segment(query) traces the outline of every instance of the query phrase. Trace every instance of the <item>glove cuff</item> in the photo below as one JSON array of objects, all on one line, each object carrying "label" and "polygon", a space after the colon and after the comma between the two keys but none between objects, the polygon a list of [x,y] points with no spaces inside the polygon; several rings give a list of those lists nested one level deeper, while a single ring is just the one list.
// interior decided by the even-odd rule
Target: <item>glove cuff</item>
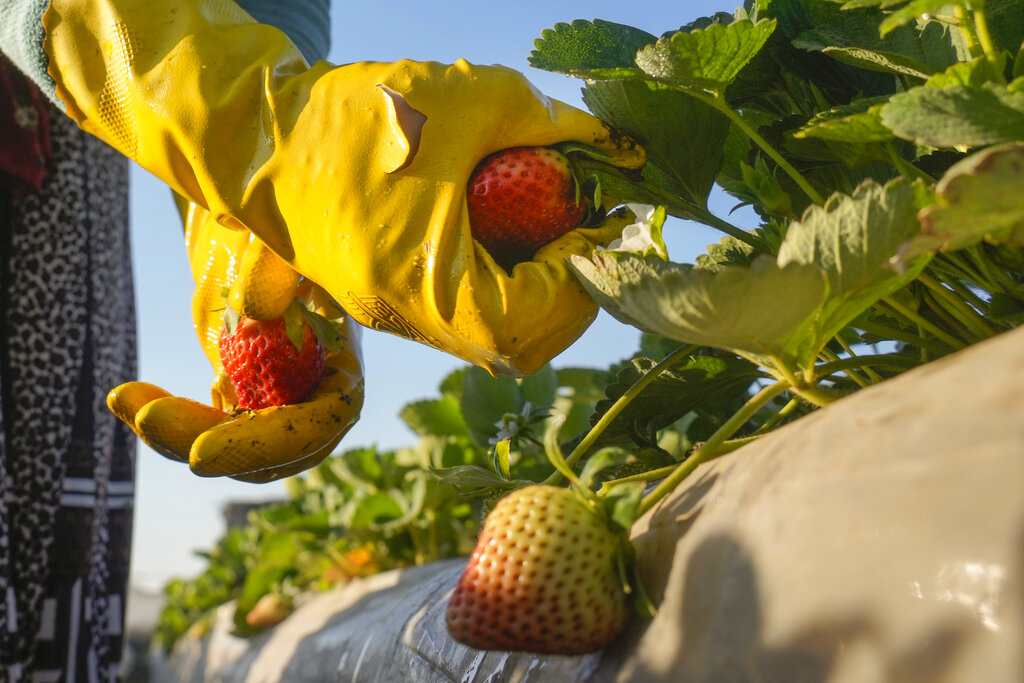
[{"label": "glove cuff", "polygon": [[258,22],[271,25],[285,33],[310,64],[326,58],[330,47],[330,0],[294,0],[284,3],[279,0],[238,0],[238,4]]},{"label": "glove cuff", "polygon": [[[48,72],[49,59],[44,50],[45,32],[42,19],[50,0],[4,0],[0,5],[0,51],[42,91],[61,111],[65,111],[65,104],[56,96],[56,83]],[[325,58],[330,48],[330,0],[294,0],[283,4],[278,0],[240,0],[239,5],[258,22],[274,26],[286,34],[310,64]]]}]

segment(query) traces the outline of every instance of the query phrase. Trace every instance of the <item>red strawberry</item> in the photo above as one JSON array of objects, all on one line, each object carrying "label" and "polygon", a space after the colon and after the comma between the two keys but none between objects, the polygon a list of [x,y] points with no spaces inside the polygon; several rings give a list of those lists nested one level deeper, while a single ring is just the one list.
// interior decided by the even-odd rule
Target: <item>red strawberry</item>
[{"label": "red strawberry", "polygon": [[520,261],[529,260],[538,249],[580,225],[587,212],[586,202],[577,199],[576,186],[566,157],[556,150],[543,147],[516,147],[499,151],[485,158],[476,168],[470,178],[467,195],[470,224],[472,236],[506,267]]},{"label": "red strawberry", "polygon": [[540,654],[580,654],[595,651],[610,643],[622,629],[626,618],[626,593],[617,567],[624,537],[593,511],[570,489],[535,484],[515,491],[500,500],[486,519],[475,548],[448,605],[446,617],[449,633],[457,640],[476,649],[534,652]]},{"label": "red strawberry", "polygon": [[325,349],[306,320],[302,319],[303,335],[301,350],[291,341],[286,331],[284,316],[267,321],[242,317],[233,331],[224,330],[219,341],[220,357],[226,373],[231,380],[236,392],[239,408],[257,409],[300,402],[316,387],[322,375],[325,357]]}]

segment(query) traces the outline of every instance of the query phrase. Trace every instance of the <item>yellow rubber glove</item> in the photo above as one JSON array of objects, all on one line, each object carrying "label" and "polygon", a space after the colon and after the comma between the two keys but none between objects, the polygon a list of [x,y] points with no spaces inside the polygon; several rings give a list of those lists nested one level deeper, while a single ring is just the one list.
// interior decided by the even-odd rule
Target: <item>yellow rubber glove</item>
[{"label": "yellow rubber glove", "polygon": [[500,149],[574,141],[595,148],[623,167],[641,167],[645,155],[630,141],[583,111],[544,97],[520,73],[503,67],[410,62],[307,65],[295,47],[277,29],[256,23],[227,0],[52,0],[44,19],[51,74],[70,115],[86,130],[106,140],[189,199],[207,208],[222,225],[248,229],[303,276],[323,286],[359,323],[422,342],[500,374],[530,374],[572,343],[592,321],[598,309],[564,265],[567,254],[588,254],[596,245],[618,237],[623,221],[592,230],[577,229],[551,243],[508,275],[471,236],[466,205],[466,183],[479,160]]},{"label": "yellow rubber glove", "polygon": [[[245,481],[259,483],[279,479],[312,467],[327,457],[357,420],[363,403],[363,374],[360,341],[361,331],[319,287],[299,280],[297,274],[248,232],[228,229],[216,223],[206,211],[192,204],[185,215],[186,241],[196,286],[193,302],[193,314],[199,339],[216,375],[212,391],[212,406],[176,396],[145,382],[128,382],[109,392],[107,405],[153,449],[171,459],[188,462],[193,472],[201,476],[228,476]],[[219,358],[218,343],[224,324],[225,291],[232,307],[244,316],[270,320],[283,314],[296,296],[313,304],[319,313],[330,319],[342,318],[343,348],[326,353],[324,376],[310,397],[301,403],[255,410],[237,410],[234,389]]]}]

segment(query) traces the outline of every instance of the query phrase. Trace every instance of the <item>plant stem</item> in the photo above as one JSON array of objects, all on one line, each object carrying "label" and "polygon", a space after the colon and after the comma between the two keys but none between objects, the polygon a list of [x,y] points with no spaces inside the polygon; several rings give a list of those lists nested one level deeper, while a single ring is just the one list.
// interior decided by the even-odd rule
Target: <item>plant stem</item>
[{"label": "plant stem", "polygon": [[948,333],[913,311],[899,303],[894,297],[888,296],[881,300],[887,305],[894,310],[900,315],[916,324],[923,330],[928,332],[956,350],[963,349],[966,345]]},{"label": "plant stem", "polygon": [[[684,345],[672,352],[635,382],[623,395],[619,397],[579,443],[564,461],[570,468],[584,455],[603,432],[631,401],[668,368],[674,365],[701,347],[697,345]],[[552,485],[560,481],[561,476],[557,469],[542,483]]]},{"label": "plant stem", "polygon": [[782,420],[796,410],[800,404],[800,400],[794,397],[774,415],[757,428],[751,436],[761,435],[768,432],[778,424]]},{"label": "plant stem", "polygon": [[794,386],[790,388],[791,391],[810,403],[819,407],[824,407],[835,401],[836,397],[823,390],[819,387],[809,384],[805,384],[801,386]]},{"label": "plant stem", "polygon": [[598,492],[598,496],[602,496],[606,494],[608,490],[614,486],[627,483],[656,481],[665,477],[672,473],[679,465],[674,464],[645,472],[609,481],[603,483],[601,488]]},{"label": "plant stem", "polygon": [[973,291],[972,287],[981,289],[987,292],[996,291],[1001,288],[992,286],[992,283],[978,272],[963,264],[933,259],[929,264],[927,269],[932,272],[937,279],[953,289],[970,305],[980,311],[984,311],[987,306],[986,302]]},{"label": "plant stem", "polygon": [[768,244],[754,234],[740,228],[713,214],[705,208],[684,200],[644,179],[637,180],[624,174],[621,169],[604,162],[590,160],[580,164],[580,169],[607,176],[616,182],[631,186],[638,196],[635,201],[662,204],[670,215],[687,220],[693,220],[717,229],[747,244],[759,252],[770,254],[772,250]]},{"label": "plant stem", "polygon": [[[858,374],[848,369],[846,372],[847,376],[859,386],[863,388],[867,387],[871,382],[865,379]],[[827,349],[823,349],[821,355],[824,361],[835,362],[840,360],[839,356]]]},{"label": "plant stem", "polygon": [[965,44],[972,57],[978,57],[984,54],[983,50],[980,45],[978,36],[975,29],[975,26],[968,14],[968,9],[965,3],[961,1],[955,5],[954,10],[958,26],[961,30],[963,35]]},{"label": "plant stem", "polygon": [[964,279],[955,277],[943,277],[938,278],[942,284],[952,289],[956,294],[960,296],[964,304],[978,313],[987,324],[986,313],[989,304],[976,294],[966,282]]},{"label": "plant stem", "polygon": [[[608,481],[603,483],[601,488],[598,492],[599,497],[606,494],[609,489],[615,486],[627,483],[656,481],[670,475],[679,465],[678,463],[634,475]],[[719,449],[718,455],[726,454],[759,439],[762,435],[756,433],[749,436],[725,441]]]},{"label": "plant stem", "polygon": [[957,334],[968,344],[973,343],[978,340],[976,335],[953,316],[950,313],[940,302],[936,300],[935,296],[931,291],[926,289],[921,295],[922,302],[937,316],[945,323],[948,329]]},{"label": "plant stem", "polygon": [[760,408],[789,387],[788,382],[779,382],[763,388],[749,400],[714,433],[702,447],[682,463],[652,491],[642,499],[638,509],[637,517],[647,512],[663,498],[671,492],[691,473],[700,465],[721,454],[720,446],[746,423]]},{"label": "plant stem", "polygon": [[584,486],[582,482],[564,458],[558,442],[558,434],[561,426],[565,420],[565,415],[557,415],[552,417],[544,436],[544,451],[549,461],[556,471],[543,483],[547,484],[557,474],[569,481],[571,485],[585,495],[593,495],[589,488]]},{"label": "plant stem", "polygon": [[681,204],[678,198],[660,189],[645,183],[643,189],[664,205],[668,213],[677,217],[690,220],[694,220],[716,229],[745,243],[761,253],[771,254],[772,250],[768,244],[755,235],[734,225],[699,206],[687,203]]},{"label": "plant stem", "polygon": [[914,335],[904,330],[866,319],[859,319],[850,325],[855,328],[866,332],[921,348],[929,350],[938,355],[944,355],[951,350],[940,345],[928,338]]},{"label": "plant stem", "polygon": [[918,179],[923,180],[931,184],[937,182],[931,176],[905,160],[899,155],[891,141],[885,143],[886,150],[893,164],[901,174],[910,182]]},{"label": "plant stem", "polygon": [[707,211],[700,211],[697,216],[701,222],[707,225],[731,236],[747,244],[752,247],[757,251],[767,254],[772,254],[771,247],[765,242],[757,236],[730,223]]},{"label": "plant stem", "polygon": [[794,167],[734,109],[720,96],[712,96],[696,91],[687,90],[687,93],[693,95],[721,112],[727,117],[786,172],[815,204],[824,205],[824,200],[817,191],[798,170]]},{"label": "plant stem", "polygon": [[975,34],[984,54],[991,65],[1000,83],[1005,84],[1004,74],[997,68],[999,63],[999,51],[991,36],[985,11],[986,0],[972,0],[974,26]]},{"label": "plant stem", "polygon": [[865,368],[871,365],[906,368],[918,365],[906,357],[895,354],[880,354],[871,356],[860,356],[836,360],[836,361],[816,366],[816,379],[822,379],[837,372],[846,371],[850,368]]},{"label": "plant stem", "polygon": [[[868,365],[866,365],[861,368],[871,383],[877,383],[883,380],[876,372]],[[856,358],[858,357],[849,344],[838,334],[836,338],[838,342],[846,352],[850,358]]]},{"label": "plant stem", "polygon": [[982,338],[989,338],[998,332],[990,326],[976,310],[957,297],[955,292],[923,271],[917,279],[923,284],[936,296],[938,304],[945,306],[951,315],[956,318],[972,332]]},{"label": "plant stem", "polygon": [[999,291],[1019,299],[1024,297],[1024,288],[1007,275],[1002,268],[994,267],[986,255],[981,245],[977,245],[964,251],[964,257],[972,263],[980,273],[984,273],[984,278],[988,284],[986,288],[988,292],[993,293]]}]

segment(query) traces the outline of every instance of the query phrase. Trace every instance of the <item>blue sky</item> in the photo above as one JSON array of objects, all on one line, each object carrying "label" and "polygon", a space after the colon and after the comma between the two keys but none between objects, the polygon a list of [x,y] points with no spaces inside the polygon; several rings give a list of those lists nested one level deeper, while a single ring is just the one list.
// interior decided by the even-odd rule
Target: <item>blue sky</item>
[{"label": "blue sky", "polygon": [[[328,58],[334,63],[407,58],[450,62],[462,57],[475,64],[501,64],[522,70],[543,93],[581,107],[580,81],[530,68],[527,62],[535,38],[558,22],[598,18],[633,26],[658,35],[716,11],[732,11],[742,0],[650,0],[646,2],[553,0],[517,0],[512,2],[393,0],[387,3],[336,2],[332,22],[332,49]],[[183,244],[181,226],[167,188],[144,171],[133,166],[131,215],[136,297],[139,326],[140,379],[197,400],[208,401],[212,373],[195,337],[190,310],[192,285]],[[193,476],[185,465],[166,460],[140,443],[137,470],[137,490],[132,569],[133,581],[156,587],[172,576],[193,576],[205,566],[192,552],[210,547],[224,532],[221,507],[229,500],[257,500],[284,497],[283,484],[251,485],[228,479],[205,479]],[[418,344],[368,330],[364,337],[367,391],[362,417],[340,448],[374,445],[388,449],[414,444],[416,439],[397,416],[403,404],[436,395],[439,381],[462,362]],[[587,333],[553,362],[557,366],[606,367],[636,350],[639,333],[602,314]],[[667,236],[672,260],[687,261],[720,236],[715,231],[691,223],[671,222]],[[712,211],[724,216],[735,202],[719,195],[712,198]],[[752,224],[734,215],[732,220],[749,228]]]}]

